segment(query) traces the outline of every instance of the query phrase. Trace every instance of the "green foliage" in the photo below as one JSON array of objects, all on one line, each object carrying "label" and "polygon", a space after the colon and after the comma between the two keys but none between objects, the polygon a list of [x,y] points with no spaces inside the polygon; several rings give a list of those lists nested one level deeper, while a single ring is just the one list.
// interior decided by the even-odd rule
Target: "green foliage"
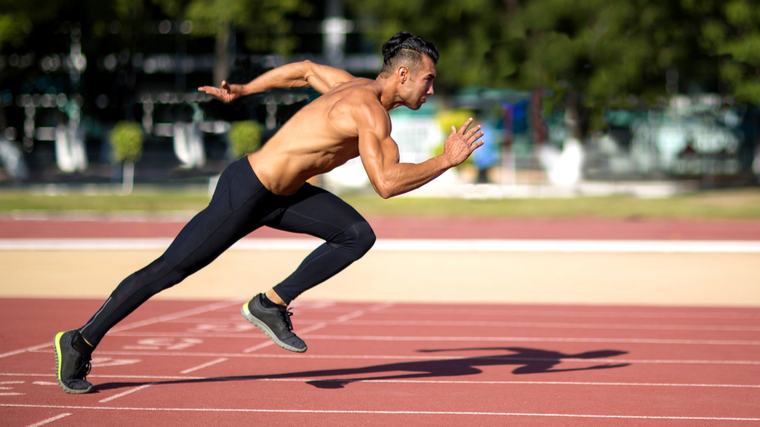
[{"label": "green foliage", "polygon": [[113,155],[115,160],[120,162],[127,161],[135,162],[141,157],[144,138],[144,134],[141,126],[133,122],[121,121],[114,127],[109,136],[109,140],[113,149]]},{"label": "green foliage", "polygon": [[0,50],[8,46],[18,47],[23,43],[27,35],[33,31],[35,25],[41,25],[45,22],[55,18],[58,9],[62,6],[61,2],[53,0],[27,0],[23,1],[7,0],[0,0]]},{"label": "green foliage", "polygon": [[[293,14],[307,17],[312,11],[311,5],[305,0],[190,0],[186,7],[184,16],[193,22],[193,33],[209,36],[218,36],[225,26],[232,24],[238,30],[242,30],[245,34],[245,43],[248,48],[257,51],[265,51],[270,50],[277,53],[286,54],[292,51],[296,47],[297,38],[293,36],[292,25],[287,15]],[[153,0],[172,6],[166,10],[178,15],[181,8],[176,4],[178,0]]]},{"label": "green foliage", "polygon": [[738,100],[760,103],[760,8],[755,0],[481,0],[469,2],[454,0],[345,0],[370,25],[366,27],[379,45],[399,30],[409,31],[435,43],[441,53],[437,82],[440,87],[457,88],[474,84],[530,91],[541,90],[553,97],[545,103],[547,110],[565,104],[567,94],[576,94],[589,131],[604,126],[603,113],[606,108],[661,103],[674,93],[668,93],[668,71],[678,71],[681,88],[695,82],[707,91],[724,91],[722,95],[735,95]]},{"label": "green foliage", "polygon": [[231,145],[233,155],[236,159],[256,151],[260,146],[261,138],[263,130],[260,124],[254,121],[239,121],[233,123],[228,135]]}]

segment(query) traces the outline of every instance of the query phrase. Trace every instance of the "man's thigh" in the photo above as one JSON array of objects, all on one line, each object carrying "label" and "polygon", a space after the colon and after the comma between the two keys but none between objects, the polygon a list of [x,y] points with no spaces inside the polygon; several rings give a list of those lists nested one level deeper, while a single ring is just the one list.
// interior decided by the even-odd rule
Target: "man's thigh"
[{"label": "man's thigh", "polygon": [[294,195],[283,199],[288,199],[280,214],[273,220],[265,224],[268,226],[280,230],[311,235],[329,241],[342,234],[350,226],[357,223],[365,223],[366,221],[355,209],[334,194],[320,188],[307,184]]}]

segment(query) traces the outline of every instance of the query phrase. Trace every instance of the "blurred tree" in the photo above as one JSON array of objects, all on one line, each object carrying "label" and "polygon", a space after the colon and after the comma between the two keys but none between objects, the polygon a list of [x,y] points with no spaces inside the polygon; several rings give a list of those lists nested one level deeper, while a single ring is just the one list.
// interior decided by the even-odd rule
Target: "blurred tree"
[{"label": "blurred tree", "polygon": [[701,2],[694,0],[682,0],[685,10],[692,16],[703,17],[700,21],[699,43],[716,61],[720,80],[727,84],[738,100],[760,104],[760,7],[756,1],[748,0],[740,0]]},{"label": "blurred tree", "polygon": [[215,37],[215,65],[212,84],[219,85],[221,81],[228,78],[231,59],[231,44],[236,30],[244,33],[244,43],[250,50],[287,54],[296,47],[297,39],[292,34],[292,27],[288,16],[292,14],[307,16],[312,12],[312,6],[305,0],[151,0],[161,6],[163,11],[176,19],[190,20],[193,34]]},{"label": "blurred tree", "polygon": [[0,50],[10,45],[16,47],[20,46],[33,29],[33,25],[53,19],[54,19],[62,3],[46,0],[14,1],[16,0],[0,0]]},{"label": "blurred tree", "polygon": [[465,2],[454,0],[346,0],[359,16],[364,16],[364,29],[380,44],[400,29],[418,34],[435,43],[441,53],[439,79],[442,86],[460,86],[478,84],[527,90],[547,90],[551,96],[544,101],[545,113],[561,102],[565,105],[572,137],[580,138],[586,131],[602,128],[605,108],[662,104],[668,96],[686,89],[719,92],[745,101],[760,102],[760,10],[754,0],[472,0]]},{"label": "blurred tree", "polygon": [[118,122],[109,135],[109,141],[112,147],[114,160],[123,163],[123,182],[122,186],[124,193],[129,194],[132,192],[134,179],[134,163],[141,158],[145,136],[141,126],[137,123],[125,121]]}]

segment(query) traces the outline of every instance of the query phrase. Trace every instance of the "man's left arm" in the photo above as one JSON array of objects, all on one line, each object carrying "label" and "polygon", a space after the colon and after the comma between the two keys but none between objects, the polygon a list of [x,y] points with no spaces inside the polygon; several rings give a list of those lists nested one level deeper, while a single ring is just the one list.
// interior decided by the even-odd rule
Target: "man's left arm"
[{"label": "man's left arm", "polygon": [[245,85],[229,84],[224,80],[220,88],[204,86],[198,89],[224,102],[228,103],[245,96],[277,89],[300,88],[310,87],[323,95],[337,84],[354,79],[352,75],[345,71],[331,67],[317,64],[307,61],[287,64],[268,71]]}]

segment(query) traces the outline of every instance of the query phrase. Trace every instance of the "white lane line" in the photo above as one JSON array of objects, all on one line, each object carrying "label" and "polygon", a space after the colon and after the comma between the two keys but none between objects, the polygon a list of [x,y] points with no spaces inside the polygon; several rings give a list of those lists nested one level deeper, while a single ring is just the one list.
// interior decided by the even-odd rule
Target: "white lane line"
[{"label": "white lane line", "polygon": [[[282,353],[262,354],[222,353],[197,353],[175,352],[135,352],[113,351],[102,351],[101,354],[116,355],[173,357],[216,357],[239,358],[251,357],[268,358],[331,359],[340,360],[420,360],[424,361],[447,360],[475,360],[479,359],[496,360],[504,359],[510,361],[560,361],[564,363],[591,363],[596,362],[642,364],[706,364],[729,365],[760,365],[760,361],[736,360],[707,360],[629,359],[585,359],[563,358],[524,358],[512,356],[508,354],[496,356],[492,355],[478,356],[416,356],[412,355],[406,356],[384,355],[313,355]],[[27,374],[12,374],[0,373],[0,376],[7,375],[23,376]]]},{"label": "white lane line", "polygon": [[385,303],[381,303],[371,306],[368,311],[375,312],[385,310],[396,305],[397,305],[397,303],[391,302],[383,302]]},{"label": "white lane line", "polygon": [[252,347],[243,350],[243,353],[248,354],[256,351],[263,348],[269,347],[275,344],[273,341],[269,340],[262,343]]},{"label": "white lane line", "polygon": [[364,310],[357,310],[357,311],[339,317],[333,322],[338,323],[340,323],[348,321],[361,316],[365,314]]},{"label": "white lane line", "polygon": [[124,407],[75,406],[53,405],[9,404],[0,404],[0,407],[50,408],[73,410],[102,410],[125,411],[154,411],[177,412],[240,412],[245,413],[316,414],[355,414],[378,415],[418,415],[447,416],[451,415],[472,416],[532,417],[573,418],[616,419],[678,420],[717,421],[760,421],[760,418],[722,417],[672,416],[624,415],[582,414],[533,413],[503,412],[426,411],[386,411],[352,410],[268,409],[236,408],[190,408]]},{"label": "white lane line", "polygon": [[10,392],[2,392],[1,394],[0,392],[0,396],[19,396],[24,395],[24,393]]},{"label": "white lane line", "polygon": [[219,358],[214,360],[195,367],[184,370],[179,373],[184,374],[185,374],[199,370],[225,361],[229,359],[226,358]]},{"label": "white lane line", "polygon": [[133,393],[147,388],[158,383],[154,382],[151,382],[151,383],[140,386],[115,395],[99,401],[101,403],[103,403],[111,401],[116,399]]},{"label": "white lane line", "polygon": [[238,304],[243,300],[234,300],[215,303],[167,315],[158,316],[158,317],[137,322],[120,327],[117,327],[109,331],[109,335],[131,329],[163,322],[167,322],[173,320],[194,315],[213,311]]},{"label": "white lane line", "polygon": [[694,319],[760,319],[760,310],[754,309],[755,313],[746,313],[724,312],[715,313],[690,311],[686,312],[656,311],[627,311],[623,309],[615,312],[607,311],[580,310],[575,311],[559,308],[555,310],[537,309],[526,309],[508,304],[501,304],[501,308],[495,309],[491,306],[486,308],[481,305],[474,305],[475,308],[466,309],[440,308],[431,308],[412,305],[406,306],[402,304],[394,307],[387,312],[392,313],[412,313],[416,315],[425,314],[448,315],[476,315],[480,317],[489,316],[510,316],[519,317],[526,316],[549,317],[577,317],[608,318],[671,318]]},{"label": "white lane line", "polygon": [[[403,379],[390,379],[386,380],[378,379],[345,379],[341,380],[332,378],[328,379],[308,378],[266,378],[265,374],[262,378],[246,376],[205,377],[197,376],[163,375],[136,375],[103,374],[99,375],[88,375],[88,377],[101,379],[152,380],[154,384],[159,384],[163,380],[169,381],[198,380],[210,381],[218,378],[226,380],[277,382],[301,382],[324,381],[359,382],[400,383],[443,384],[501,385],[540,385],[603,386],[638,387],[684,387],[707,388],[739,388],[760,389],[760,384],[724,384],[702,383],[640,383],[606,382],[553,381],[514,381],[510,380],[498,381],[454,380],[425,380]],[[49,374],[16,374],[28,376],[46,376]]]},{"label": "white lane line", "polygon": [[71,413],[65,413],[39,422],[31,425],[27,427],[38,427],[58,420],[66,417],[67,416],[71,415]]},{"label": "white lane line", "polygon": [[[502,336],[492,337],[475,337],[469,336],[461,337],[420,336],[416,337],[404,336],[318,335],[305,335],[301,338],[316,340],[347,340],[370,341],[439,341],[446,342],[450,341],[471,342],[562,342],[589,343],[619,343],[642,344],[679,345],[712,345],[735,346],[760,346],[760,341],[746,340],[704,340],[670,339],[630,338],[571,338],[565,337],[506,337]],[[110,336],[190,337],[214,338],[241,338],[245,339],[258,338],[261,336],[243,333],[239,334],[167,333],[114,333]]]},{"label": "white lane line", "polygon": [[306,328],[300,329],[299,332],[301,334],[305,334],[325,327],[328,326],[328,322],[323,322],[316,324]]},{"label": "white lane line", "polygon": [[[610,323],[534,322],[488,321],[475,321],[457,320],[453,321],[397,320],[359,320],[353,321],[350,317],[341,321],[349,321],[353,325],[388,326],[449,326],[466,327],[470,326],[483,327],[511,327],[572,329],[576,328],[589,329],[626,329],[659,330],[713,331],[756,332],[760,331],[760,326],[733,325],[665,324],[641,324],[637,323],[621,324]],[[239,319],[229,320],[179,319],[168,322],[173,323],[229,326],[231,323],[242,325]],[[299,323],[306,324],[312,323],[317,324],[324,323],[317,320],[299,319]],[[247,333],[249,329],[240,328],[237,333]],[[190,334],[204,334],[200,332],[184,332]]]},{"label": "white lane line", "polygon": [[643,240],[519,240],[483,239],[381,239],[376,244],[376,250],[389,251],[475,252],[537,252],[600,253],[760,253],[760,241],[695,241]]},{"label": "white lane line", "polygon": [[588,324],[567,322],[563,323],[519,322],[481,321],[403,321],[377,320],[367,321],[358,320],[349,322],[353,325],[397,326],[453,326],[502,327],[560,328],[603,329],[630,329],[653,330],[681,330],[755,332],[760,331],[760,326],[726,325],[696,325],[650,324]]},{"label": "white lane line", "polygon": [[465,342],[469,341],[482,342],[494,341],[501,342],[505,341],[528,342],[568,342],[591,343],[637,343],[671,345],[733,345],[737,346],[741,345],[754,346],[760,345],[760,341],[732,340],[689,340],[667,339],[627,338],[576,338],[554,337],[433,337],[383,336],[312,335],[308,339],[335,340],[356,340],[379,341],[452,341]]},{"label": "white lane line", "polygon": [[52,338],[49,343],[43,344],[38,345],[22,349],[0,354],[0,358],[3,358],[27,352],[32,352],[44,348],[48,347],[52,347],[53,343]]},{"label": "white lane line", "polygon": [[139,250],[166,249],[173,240],[169,238],[65,238],[61,239],[51,238],[22,238],[20,239],[0,239],[0,250]]},{"label": "white lane line", "polygon": [[[497,239],[379,239],[373,247],[373,251],[476,252],[533,252],[608,253],[760,253],[760,241],[714,241],[706,240],[696,241],[646,240],[551,240]],[[165,249],[172,242],[171,238],[91,238],[47,239],[28,238],[26,239],[0,239],[0,250],[150,250]],[[304,238],[250,238],[241,240],[231,247],[232,250],[312,250],[322,242],[318,239]]]}]

